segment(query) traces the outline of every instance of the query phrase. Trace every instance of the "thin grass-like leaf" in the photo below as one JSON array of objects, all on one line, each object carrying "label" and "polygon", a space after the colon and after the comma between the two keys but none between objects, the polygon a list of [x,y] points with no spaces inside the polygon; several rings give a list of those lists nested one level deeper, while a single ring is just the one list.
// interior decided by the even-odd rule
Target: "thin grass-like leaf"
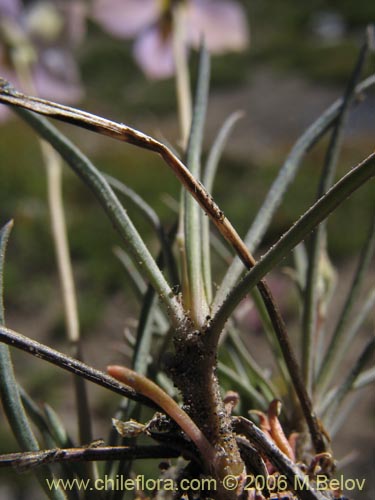
[{"label": "thin grass-like leaf", "polygon": [[205,165],[202,181],[208,192],[213,192],[213,186],[217,171],[218,165],[229,137],[238,121],[243,117],[244,113],[241,111],[236,111],[229,116],[224,122],[218,133],[210,150]]},{"label": "thin grass-like leaf", "polygon": [[157,291],[161,301],[167,307],[171,321],[177,325],[185,321],[185,314],[181,305],[178,301],[139,234],[108,183],[101,174],[83,153],[46,120],[26,110],[16,108],[16,112],[39,134],[55,148],[73,170],[77,173],[90,188],[98,199],[131,253],[137,267],[146,275]]},{"label": "thin grass-like leaf", "polygon": [[268,401],[279,397],[275,388],[265,375],[263,371],[245,345],[237,332],[231,330],[229,334],[229,340],[233,345],[236,349],[238,354],[243,360],[245,362],[250,374],[254,381],[254,385],[259,386]]},{"label": "thin grass-like leaf", "polygon": [[[202,250],[201,227],[201,211],[198,205],[188,192],[184,192],[184,225],[185,247],[189,290],[183,293],[187,293],[189,297],[190,311],[191,316],[196,325],[199,326],[203,324],[208,313],[208,306],[202,276]],[[198,80],[191,127],[187,151],[187,166],[193,176],[198,180],[201,178],[201,155],[208,96],[210,65],[208,52],[202,47],[200,57]]]},{"label": "thin grass-like leaf", "polygon": [[[53,420],[51,426],[51,420],[49,417],[49,410],[52,410],[49,405],[44,405],[44,409],[49,408],[44,414],[39,405],[37,405],[22,387],[19,388],[22,401],[28,414],[43,436],[47,447],[53,447],[57,446],[62,447],[72,447],[74,444],[57,415]],[[58,422],[58,430],[56,430],[55,422]],[[54,415],[57,414],[53,410]]]},{"label": "thin grass-like leaf", "polygon": [[107,174],[103,174],[111,186],[126,197],[134,206],[138,208],[140,212],[155,231],[161,245],[162,251],[164,255],[164,264],[169,274],[171,281],[174,285],[178,285],[178,280],[174,258],[172,253],[170,241],[169,241],[159,217],[153,208],[140,196],[132,189],[117,179]]},{"label": "thin grass-like leaf", "polygon": [[[213,193],[213,185],[220,159],[229,136],[234,126],[243,115],[243,113],[238,111],[232,114],[226,119],[217,136],[211,148],[208,156],[203,174],[203,184],[209,193]],[[204,285],[206,293],[207,301],[210,305],[212,301],[212,285],[211,264],[210,241],[210,224],[209,219],[205,214],[201,214],[202,236],[202,265]]]},{"label": "thin grass-like leaf", "polygon": [[[360,373],[354,382],[350,392],[354,392],[353,393],[368,386],[373,384],[375,381],[375,366]],[[337,395],[338,387],[336,386],[329,390],[326,394],[317,405],[317,410],[319,414],[323,414],[329,410],[329,408],[334,401]]]},{"label": "thin grass-like leaf", "polygon": [[262,408],[267,408],[267,402],[263,395],[257,391],[249,384],[247,380],[242,380],[237,372],[220,361],[218,364],[218,370],[219,374],[226,378],[229,382],[234,384],[233,387],[247,395],[253,400],[255,404]]},{"label": "thin grass-like leaf", "polygon": [[[69,341],[72,355],[77,358],[83,360],[78,311],[75,286],[72,265],[70,257],[68,237],[64,209],[62,187],[62,160],[54,149],[48,144],[40,139],[39,141],[46,169],[48,200],[51,222],[51,226],[63,303],[67,337]],[[82,378],[74,378],[74,388],[80,438],[82,442],[90,442],[92,438],[92,427],[91,416],[85,382]]]},{"label": "thin grass-like leaf", "polygon": [[355,390],[364,388],[368,385],[373,384],[375,381],[375,367],[373,367],[361,373],[356,380],[353,385],[353,387]]},{"label": "thin grass-like leaf", "polygon": [[178,115],[180,122],[180,127],[182,147],[185,151],[188,140],[189,134],[189,129],[191,124],[192,106],[192,101],[190,85],[190,79],[188,63],[188,56],[186,48],[186,31],[187,27],[185,21],[184,15],[185,5],[177,2],[171,4],[173,29],[172,30],[172,39],[174,60],[176,71],[176,87],[178,111]]},{"label": "thin grass-like leaf", "polygon": [[367,364],[371,359],[375,351],[375,338],[372,338],[366,345],[361,354],[359,358],[353,367],[336,392],[335,397],[332,402],[329,406],[324,416],[325,418],[325,422],[329,425],[338,411],[341,405],[345,398],[352,389],[357,379]]},{"label": "thin grass-like leaf", "polygon": [[347,296],[343,307],[321,365],[320,371],[317,378],[317,390],[323,394],[328,384],[333,372],[335,371],[349,341],[345,341],[346,331],[346,327],[353,307],[360,294],[363,283],[368,271],[375,248],[375,216],[371,223],[369,230],[368,237],[361,253],[358,264],[351,287]]},{"label": "thin grass-like leaf", "polygon": [[[62,444],[56,440],[56,435],[50,425],[45,415],[40,408],[23,389],[21,386],[19,389],[23,404],[28,415],[41,434],[45,444],[44,448],[49,448],[56,449],[56,447],[72,447],[74,442],[65,434],[67,438]],[[59,477],[64,479],[73,480],[76,473],[79,477],[83,477],[82,465],[76,463],[73,471],[73,465],[66,462],[60,465]],[[78,492],[73,490],[66,493],[69,499],[70,500],[79,500],[79,496]]]},{"label": "thin grass-like leaf", "polygon": [[[318,119],[311,125],[297,141],[291,150],[270,188],[262,205],[258,211],[256,216],[249,230],[244,239],[245,244],[251,252],[255,251],[267,230],[274,214],[279,206],[289,186],[295,178],[302,161],[306,153],[327,131],[335,122],[340,112],[344,100],[341,98],[336,101],[320,115]],[[213,313],[215,313],[229,292],[237,282],[244,270],[243,264],[237,256],[227,271],[215,296],[213,306]],[[375,73],[361,82],[355,89],[356,96],[360,96],[365,91],[375,84]]]},{"label": "thin grass-like leaf", "polygon": [[308,265],[306,248],[304,243],[300,243],[294,248],[293,252],[295,267],[295,280],[299,291],[302,296],[303,292],[306,285],[306,277],[307,265]]},{"label": "thin grass-like leaf", "polygon": [[[113,250],[116,256],[124,266],[128,274],[131,279],[136,295],[139,300],[143,300],[145,295],[147,291],[147,285],[142,276],[126,252],[120,247],[115,247]],[[158,327],[161,331],[165,331],[168,327],[168,322],[160,308],[156,305],[155,317]]]},{"label": "thin grass-like leaf", "polygon": [[0,233],[0,324],[5,326],[4,296],[4,269],[5,255],[6,249],[11,231],[13,227],[13,219],[6,224],[6,225],[1,228]]},{"label": "thin grass-like leaf", "polygon": [[213,250],[218,256],[226,265],[229,265],[233,257],[233,255],[223,241],[212,231],[211,230],[210,237],[210,243]]},{"label": "thin grass-like leaf", "polygon": [[131,283],[137,299],[141,299],[146,291],[147,287],[146,283],[142,275],[139,271],[137,267],[135,267],[134,263],[127,253],[123,248],[119,247],[114,247],[113,250],[114,255],[115,255],[124,267],[128,275],[131,279]]},{"label": "thin grass-like leaf", "polygon": [[[319,331],[316,331],[318,310],[318,288],[320,277],[320,268],[319,263],[322,252],[325,252],[326,244],[326,225],[324,221],[311,236],[308,251],[308,265],[306,279],[306,285],[304,291],[304,304],[302,316],[302,368],[307,388],[310,394],[312,390],[314,374],[314,366],[316,363],[316,353],[313,349],[313,344],[318,345],[319,343],[315,337],[319,335]],[[317,195],[316,199],[319,199],[329,188],[333,182],[342,142],[344,129],[347,119],[350,106],[354,98],[355,92],[355,87],[360,77],[369,48],[367,39],[361,50],[353,72],[349,80],[343,99],[343,103],[336,121],[334,125],[328,146],[322,172],[319,183]]]},{"label": "thin grass-like leaf", "polygon": [[[6,416],[13,433],[20,447],[26,451],[35,451],[39,450],[39,444],[32,430],[24,408],[18,388],[18,384],[14,372],[12,360],[8,346],[0,344],[0,391],[1,399]],[[13,221],[9,221],[0,231],[0,326],[2,327],[5,323],[5,319],[3,297],[3,283],[4,263],[6,247],[13,224]],[[50,490],[47,486],[46,479],[53,480],[53,475],[51,471],[48,467],[44,467],[35,472],[38,481],[49,498],[56,500],[62,500],[67,497],[59,487],[55,490]]]},{"label": "thin grass-like leaf", "polygon": [[352,341],[364,322],[373,310],[375,303],[375,288],[373,288],[367,296],[358,312],[352,322],[340,336],[340,341],[335,346],[335,350],[330,359],[330,370],[327,372],[327,379],[322,379],[327,383],[322,386],[317,386],[317,394],[319,398],[324,395],[326,391],[326,387],[331,378],[328,375],[332,376],[344,357]]},{"label": "thin grass-like leaf", "polygon": [[[159,330],[163,332],[167,332],[169,326],[167,321],[159,307],[157,297],[154,289],[150,286],[147,287],[142,277],[131,264],[130,260],[124,251],[120,250],[118,252],[119,256],[124,262],[127,268],[131,270],[138,285],[142,300],[142,306],[136,336],[132,359],[132,367],[136,372],[146,376],[148,369],[153,334],[155,329],[154,320],[158,323]],[[122,401],[116,411],[116,418],[122,420],[126,421],[132,418],[136,419],[139,418],[140,410],[139,404],[133,401]],[[106,473],[116,475],[116,473],[123,474],[131,469],[131,461],[122,460],[118,463],[107,462],[105,466]],[[109,437],[109,441],[111,445],[119,443],[119,433],[112,427]],[[164,266],[165,253],[162,250],[157,259],[158,266]],[[167,236],[168,240],[172,241],[177,227],[173,227]],[[118,496],[116,492],[111,500],[115,500]]]},{"label": "thin grass-like leaf", "polygon": [[[344,401],[340,409],[336,414],[329,427],[329,435],[333,440],[343,425],[347,422],[348,418],[353,412],[357,408],[361,398],[363,397],[361,393],[356,393],[351,396],[349,400]],[[341,461],[337,464],[341,471],[340,465]]]},{"label": "thin grass-like leaf", "polygon": [[253,382],[250,372],[250,377],[249,378],[249,373],[247,372],[243,362],[242,358],[239,357],[238,353],[231,345],[227,345],[226,348],[226,353],[228,354],[233,367],[234,367],[236,372],[237,372],[239,377],[243,380],[248,380],[250,385],[255,385]]},{"label": "thin grass-like leaf", "polygon": [[339,181],[294,224],[266,253],[257,263],[231,291],[216,314],[211,321],[212,335],[219,335],[225,323],[235,308],[251,289],[272,269],[283,260],[288,253],[299,243],[323,220],[328,217],[330,213],[355,191],[368,181],[375,176],[375,152],[355,167]]},{"label": "thin grass-like leaf", "polygon": [[273,327],[268,314],[265,306],[261,297],[258,288],[253,288],[250,293],[260,318],[265,336],[273,354],[273,356],[280,374],[287,386],[289,382],[290,378],[287,371],[284,358]]}]

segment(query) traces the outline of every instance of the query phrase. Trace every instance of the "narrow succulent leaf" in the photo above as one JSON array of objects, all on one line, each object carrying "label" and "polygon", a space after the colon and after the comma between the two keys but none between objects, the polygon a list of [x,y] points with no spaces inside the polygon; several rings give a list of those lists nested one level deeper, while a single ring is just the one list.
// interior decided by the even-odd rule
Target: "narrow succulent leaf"
[{"label": "narrow succulent leaf", "polygon": [[[297,173],[303,159],[306,153],[327,131],[335,122],[341,110],[343,103],[343,97],[336,101],[320,115],[318,119],[311,125],[297,141],[291,150],[269,190],[248,232],[245,237],[244,241],[251,253],[255,251],[262,239],[268,228],[273,216],[278,208],[288,188],[293,181]],[[229,291],[236,284],[244,270],[243,263],[236,256],[231,265],[228,269],[216,294],[212,308],[214,314],[227,295]],[[361,82],[355,89],[356,96],[360,96],[365,91],[375,84],[375,73]]]},{"label": "narrow succulent leaf", "polygon": [[[268,385],[265,380],[263,376],[257,372],[251,365],[251,359],[247,364],[247,370],[243,362],[243,358],[239,354],[232,346],[228,346],[227,351],[232,362],[234,368],[238,375],[239,379],[246,381],[249,386],[256,388],[263,398],[268,402],[273,399],[272,395],[270,398],[270,392],[268,389]],[[246,354],[249,353],[245,350]],[[266,408],[263,405],[262,408]]]},{"label": "narrow succulent leaf", "polygon": [[[131,278],[136,292],[137,298],[140,300],[144,300],[145,295],[147,291],[147,286],[143,278],[137,269],[135,268],[133,263],[130,258],[127,254],[123,249],[119,247],[115,247],[114,252],[124,266],[127,272]],[[155,304],[155,319],[160,330],[161,331],[165,331],[168,327],[168,321],[165,316],[163,312],[158,305],[157,301]]]},{"label": "narrow succulent leaf", "polygon": [[[329,433],[331,440],[333,440],[343,425],[348,421],[348,417],[354,413],[357,409],[361,399],[363,397],[361,393],[354,393],[351,397],[347,398],[341,406],[340,410],[336,413],[335,418],[331,421],[330,425],[326,427]],[[341,460],[338,465],[340,467]]]},{"label": "narrow succulent leaf", "polygon": [[158,292],[161,301],[165,306],[173,323],[177,325],[185,320],[185,314],[181,305],[178,301],[136,229],[106,180],[83,153],[46,120],[24,109],[15,108],[15,110],[35,131],[55,148],[67,163],[88,186],[93,192],[104,209],[131,253],[137,267],[149,280]]},{"label": "narrow succulent leaf", "polygon": [[[40,408],[20,386],[19,389],[23,404],[28,415],[43,437],[45,446],[43,447],[52,449],[56,448],[73,447],[73,442],[65,432],[66,439],[60,441],[56,439],[56,434],[51,427],[46,415],[42,412]],[[60,463],[61,471],[58,476],[63,478],[73,480],[75,476],[83,477],[83,464],[74,464],[74,471],[72,464],[66,463]],[[74,491],[65,492],[70,500],[79,500],[79,495]]]},{"label": "narrow succulent leaf", "polygon": [[114,254],[118,259],[124,267],[127,273],[131,280],[135,294],[137,299],[141,299],[146,291],[147,287],[146,283],[143,277],[139,271],[135,266],[134,263],[127,253],[123,248],[117,246],[112,249]]},{"label": "narrow succulent leaf", "polygon": [[[131,278],[134,285],[135,291],[138,299],[142,301],[143,303],[149,299],[146,298],[149,289],[146,284],[143,278],[135,267],[129,256],[127,254],[123,249],[119,247],[115,247],[114,250],[115,255],[117,256],[124,266],[127,272]],[[158,330],[165,332],[169,326],[167,318],[164,316],[163,312],[160,308],[157,300],[155,300],[152,307],[153,311],[153,316],[157,325]],[[147,311],[143,311],[140,318],[144,318],[143,314]],[[139,330],[136,337],[138,340]]]},{"label": "narrow succulent leaf", "polygon": [[229,334],[229,339],[237,351],[238,354],[242,359],[245,363],[249,371],[251,376],[255,382],[254,386],[255,385],[261,387],[263,393],[268,401],[270,401],[278,397],[277,391],[272,384],[265,375],[260,367],[254,358],[244,344],[237,331],[231,331]]},{"label": "narrow succulent leaf", "polygon": [[201,179],[201,156],[205,122],[208,98],[210,75],[210,63],[209,54],[203,45],[200,52],[200,56],[197,85],[191,126],[187,151],[187,164],[191,172],[197,179]]},{"label": "narrow succulent leaf", "polygon": [[143,375],[147,375],[147,370],[148,366],[152,341],[153,327],[153,323],[155,312],[157,305],[157,297],[151,287],[149,287],[145,295],[144,301],[142,305],[139,324],[137,329],[136,342],[134,350],[133,361],[132,366],[134,370]]},{"label": "narrow succulent leaf", "polygon": [[271,321],[269,317],[268,313],[258,289],[254,288],[250,292],[261,321],[266,338],[269,345],[272,351],[276,365],[281,376],[285,384],[288,385],[290,379],[280,346],[278,341]]},{"label": "narrow succulent leaf", "polygon": [[[375,245],[375,216],[371,223],[367,240],[363,248],[353,280],[352,284],[347,296],[343,307],[321,365],[321,368],[317,378],[317,386],[320,392],[324,392],[329,380],[344,352],[344,348],[340,345],[345,337],[346,327],[353,307],[358,299],[374,253]],[[348,346],[348,342],[344,340],[343,344]]]},{"label": "narrow succulent leaf", "polygon": [[233,257],[233,255],[223,241],[212,231],[210,233],[210,243],[212,248],[216,253],[219,258],[227,265],[229,265]]},{"label": "narrow succulent leaf", "polygon": [[[352,392],[357,391],[375,383],[375,366],[360,373],[354,382],[352,388]],[[321,400],[317,402],[317,412],[322,415],[326,413],[335,400],[338,389],[338,387],[336,386],[331,389],[325,395]],[[341,416],[341,410],[340,413]]]},{"label": "narrow succulent leaf", "polygon": [[371,359],[375,351],[375,336],[367,343],[360,356],[355,364],[341,385],[336,392],[336,396],[329,407],[325,415],[325,421],[329,425],[334,418],[346,396],[350,393],[354,386],[355,382],[367,364]]},{"label": "narrow succulent leaf", "polygon": [[0,324],[3,325],[5,324],[5,318],[4,301],[3,296],[4,298],[4,265],[6,248],[8,243],[9,238],[13,225],[13,220],[10,220],[0,231]]},{"label": "narrow succulent leaf", "polygon": [[323,365],[328,367],[324,373],[324,377],[321,378],[321,383],[317,387],[317,394],[322,396],[326,392],[326,388],[330,381],[332,376],[336,373],[337,369],[352,341],[364,322],[372,312],[375,305],[375,287],[370,292],[350,325],[343,331],[334,347],[334,352],[330,353],[329,360],[329,365]]},{"label": "narrow succulent leaf", "polygon": [[[158,313],[161,314],[158,308],[157,297],[153,288],[148,286],[143,296],[142,308],[140,314],[140,319],[137,330],[136,339],[132,360],[132,367],[136,372],[146,376],[147,374],[151,348],[152,344],[152,336],[154,332],[154,327],[153,323]],[[139,407],[133,402],[129,402],[125,410],[124,416],[126,420],[133,417],[138,417]],[[175,224],[172,228],[167,236],[170,241],[173,241],[177,228]],[[158,265],[163,266],[164,262],[164,253],[160,252],[157,261]],[[165,333],[169,330],[165,320],[165,328],[161,330]],[[165,335],[164,342],[168,340],[168,335]]]},{"label": "narrow succulent leaf", "polygon": [[119,180],[108,174],[102,172],[102,174],[108,182],[112,188],[113,188],[118,192],[124,195],[132,204],[134,206],[139,209],[140,213],[149,224],[158,232],[161,227],[161,223],[159,218],[157,214],[153,208],[139,195],[135,191]]},{"label": "narrow succulent leaf", "polygon": [[159,217],[153,208],[140,196],[132,189],[117,179],[107,174],[102,173],[110,185],[112,187],[117,191],[125,196],[139,211],[155,231],[160,243],[164,256],[166,268],[169,272],[170,277],[173,283],[177,284],[178,282],[174,259],[171,248],[171,246]]},{"label": "narrow succulent leaf", "polygon": [[213,317],[210,326],[213,335],[217,332],[221,332],[224,325],[228,318],[239,303],[246,295],[271,269],[275,268],[297,244],[304,240],[306,236],[350,195],[373,177],[375,176],[375,152],[355,167],[339,181],[294,224],[266,253],[256,264],[230,292],[215,315]]},{"label": "narrow succulent leaf", "polygon": [[[302,368],[307,388],[310,393],[313,388],[314,368],[317,353],[313,350],[313,345],[319,345],[315,336],[319,334],[316,330],[317,325],[318,305],[319,298],[318,293],[320,277],[320,258],[322,253],[326,251],[326,225],[324,221],[311,236],[308,249],[308,264],[304,294],[304,304],[302,316]],[[344,128],[346,123],[350,106],[354,98],[356,86],[363,68],[369,49],[367,39],[362,48],[344,94],[341,109],[333,127],[324,162],[322,173],[319,182],[316,200],[320,198],[330,187],[334,179],[343,137]]]},{"label": "narrow succulent leaf", "polygon": [[32,399],[20,385],[19,388],[19,392],[21,397],[22,403],[27,413],[34,424],[37,428],[44,439],[44,443],[46,448],[51,448],[56,447],[57,443],[52,434],[45,416],[40,409],[40,408]]},{"label": "narrow succulent leaf", "polygon": [[178,399],[179,395],[179,391],[178,390],[174,385],[172,381],[162,372],[158,372],[156,376],[156,379],[157,383],[170,397]]},{"label": "narrow succulent leaf", "polygon": [[208,155],[203,174],[202,181],[208,192],[213,192],[213,186],[217,171],[218,165],[229,137],[238,121],[243,117],[244,113],[242,111],[238,111],[231,114],[224,122],[216,137]]},{"label": "narrow succulent leaf", "polygon": [[[10,351],[7,345],[0,344],[0,395],[4,410],[10,426],[15,437],[21,448],[25,451],[35,451],[39,450],[39,445],[31,427],[24,408],[18,388],[18,384],[14,372]],[[0,231],[0,326],[4,326],[5,322],[3,299],[3,283],[4,263],[6,247],[13,224],[13,221],[9,221]],[[49,467],[45,466],[35,471],[35,475],[48,497],[55,500],[62,500],[66,498],[65,494],[61,489],[51,490],[47,487],[46,479],[53,480],[53,475]]]},{"label": "narrow succulent leaf", "polygon": [[220,361],[218,364],[218,369],[219,375],[224,377],[239,391],[251,398],[256,406],[262,408],[267,409],[267,402],[263,395],[254,389],[255,388],[249,384],[247,380],[242,380],[239,376],[237,372]]},{"label": "narrow succulent leaf", "polygon": [[[49,430],[56,443],[55,447],[63,449],[74,446],[73,442],[69,436],[60,418],[53,408],[47,404],[43,405],[44,414]],[[67,462],[60,465],[63,479],[72,480],[76,477],[85,481],[95,478],[96,470],[91,467],[95,464],[85,463],[78,463],[72,464]],[[74,491],[66,493],[69,495],[69,500],[74,500],[80,496]],[[91,443],[82,443],[88,445]]]},{"label": "narrow succulent leaf", "polygon": [[252,374],[249,375],[245,368],[242,358],[240,358],[238,354],[234,348],[229,345],[226,347],[226,351],[232,363],[232,365],[237,373],[240,379],[249,381],[250,385],[254,385],[253,382],[253,377],[251,377]]},{"label": "narrow succulent leaf", "polygon": [[[137,372],[143,375],[147,375],[147,372],[152,342],[152,335],[155,329],[154,320],[155,318],[159,330],[163,332],[168,331],[168,323],[158,305],[157,297],[153,288],[145,284],[142,277],[138,274],[132,265],[129,258],[121,248],[118,252],[120,258],[122,258],[126,267],[131,269],[138,284],[140,298],[142,299],[142,308],[140,314],[140,319],[137,330],[136,337],[132,359],[132,368]],[[122,401],[119,406],[116,412],[116,419],[127,420],[131,418],[139,418],[140,409],[139,404],[133,401]],[[112,472],[117,468],[118,473],[123,473],[131,468],[131,461],[122,460],[117,465],[109,461],[106,465],[106,469],[107,473]],[[111,429],[109,441],[112,445],[118,442],[119,437],[115,430]],[[176,226],[174,226],[167,236],[172,242],[176,232]],[[162,266],[165,255],[162,251],[157,258],[157,263]]]},{"label": "narrow succulent leaf", "polygon": [[364,388],[365,387],[375,382],[375,367],[374,367],[367,370],[366,370],[359,375],[357,379],[354,383],[353,387],[355,390]]},{"label": "narrow succulent leaf", "polygon": [[189,135],[189,129],[191,124],[192,106],[192,101],[190,83],[190,78],[188,60],[188,52],[186,46],[186,31],[187,27],[184,18],[185,5],[179,2],[173,3],[172,14],[172,21],[173,25],[172,34],[172,40],[174,60],[176,71],[176,79],[175,77],[178,109],[178,116],[180,121],[181,141],[185,151]]},{"label": "narrow succulent leaf", "polygon": [[[185,208],[184,221],[185,245],[188,279],[191,313],[193,321],[198,325],[202,325],[208,313],[208,308],[202,276],[202,250],[201,227],[201,209],[195,200],[191,197],[190,193],[184,192],[184,204]],[[198,180],[201,178],[201,154],[208,95],[210,66],[208,53],[203,46],[201,51],[196,96],[195,100],[191,127],[187,151],[187,166],[193,176]]]},{"label": "narrow succulent leaf", "polygon": [[[213,189],[213,185],[220,159],[229,136],[234,126],[243,115],[243,112],[235,112],[226,119],[217,136],[210,150],[206,163],[203,175],[203,184],[209,193],[212,193]],[[211,263],[210,240],[210,223],[209,218],[205,214],[201,212],[202,238],[202,268],[204,284],[208,304],[212,303],[212,282]]]},{"label": "narrow succulent leaf", "polygon": [[302,294],[304,289],[306,285],[306,275],[307,265],[308,265],[306,248],[304,243],[300,243],[294,248],[293,253],[295,265],[296,275],[296,280],[299,290]]},{"label": "narrow succulent leaf", "polygon": [[205,296],[207,304],[211,304],[213,296],[212,287],[211,257],[210,230],[210,222],[206,214],[202,213],[200,214],[201,222],[201,237],[202,259],[202,277]]}]

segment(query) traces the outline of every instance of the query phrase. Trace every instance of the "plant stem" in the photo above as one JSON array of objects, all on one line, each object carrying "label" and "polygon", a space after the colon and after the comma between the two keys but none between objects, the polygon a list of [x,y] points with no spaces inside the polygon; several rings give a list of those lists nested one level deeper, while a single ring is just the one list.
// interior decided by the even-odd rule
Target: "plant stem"
[{"label": "plant stem", "polygon": [[26,352],[38,358],[49,362],[78,376],[80,376],[110,390],[128,398],[139,402],[155,409],[155,405],[150,399],[139,394],[132,389],[121,384],[105,373],[93,368],[78,360],[64,354],[36,341],[22,335],[7,328],[0,326],[0,342],[13,346]]},{"label": "plant stem", "polygon": [[309,486],[308,476],[305,476],[297,466],[285,455],[278,448],[254,423],[242,417],[235,417],[232,419],[235,430],[240,434],[243,434],[248,437],[252,445],[261,453],[266,456],[269,460],[287,480],[291,489],[296,493],[301,500],[323,500],[326,498],[320,492],[315,490]]},{"label": "plant stem", "polygon": [[199,428],[186,412],[166,393],[157,385],[149,379],[130,369],[123,366],[108,366],[107,370],[109,374],[126,385],[131,387],[138,393],[142,394],[153,401],[165,411],[181,428],[194,443],[197,447],[205,461],[205,462],[208,471],[215,462],[216,451]]},{"label": "plant stem", "polygon": [[97,447],[88,445],[84,447],[68,448],[57,448],[32,452],[20,452],[0,455],[0,467],[14,467],[18,469],[24,470],[46,464],[52,464],[64,462],[96,461],[130,459],[149,459],[174,458],[180,455],[181,452],[170,446],[161,445],[143,446],[101,446]]}]

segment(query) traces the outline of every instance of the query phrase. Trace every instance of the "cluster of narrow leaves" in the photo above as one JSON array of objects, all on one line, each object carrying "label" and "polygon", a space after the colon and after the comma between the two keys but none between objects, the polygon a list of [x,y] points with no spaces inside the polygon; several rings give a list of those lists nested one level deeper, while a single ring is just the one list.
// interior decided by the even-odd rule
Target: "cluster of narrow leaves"
[{"label": "cluster of narrow leaves", "polygon": [[[0,357],[1,396],[6,414],[23,453],[3,456],[0,465],[35,466],[35,472],[47,495],[52,498],[78,497],[79,493],[47,488],[46,479],[54,477],[96,478],[98,461],[105,461],[103,471],[113,477],[130,474],[136,458],[183,458],[170,469],[176,479],[210,476],[218,480],[217,491],[199,493],[200,498],[262,498],[274,494],[266,486],[258,492],[244,490],[246,475],[252,474],[266,478],[280,474],[286,477],[288,495],[304,499],[326,498],[313,487],[317,472],[330,476],[334,469],[329,440],[334,435],[345,416],[342,405],[348,395],[370,384],[375,378],[374,369],[365,369],[374,350],[374,339],[368,342],[358,360],[343,378],[338,380],[336,374],[347,348],[367,317],[375,302],[375,289],[369,290],[363,300],[363,287],[374,248],[374,228],[372,224],[342,311],[332,332],[326,331],[325,320],[328,316],[333,279],[327,254],[326,218],[353,192],[368,182],[375,175],[375,154],[371,155],[332,186],[349,109],[375,81],[375,74],[358,83],[368,49],[366,41],[343,98],[333,104],[306,130],[289,153],[243,241],[210,195],[222,150],[241,114],[235,113],[224,123],[202,166],[202,147],[209,78],[209,61],[206,52],[202,50],[193,117],[187,149],[180,157],[164,144],[134,129],[85,112],[21,94],[1,80],[0,102],[7,104],[45,140],[49,143],[95,195],[120,236],[122,244],[116,251],[133,283],[141,304],[141,311],[136,334],[126,336],[132,352],[132,368],[109,367],[108,375],[6,328],[2,303],[4,254],[12,223],[8,223],[1,231],[0,250]],[[13,370],[9,348],[3,343],[15,346],[125,396],[117,411],[108,443],[73,443],[53,409],[46,404],[42,410],[17,383]],[[129,187],[103,173],[75,146],[52,125],[36,112],[98,132],[159,154],[183,185],[178,218],[168,231],[164,228],[156,212]],[[251,254],[257,250],[307,151],[329,132],[330,137],[315,203],[257,262]],[[301,293],[301,357],[289,339],[286,327],[264,277],[292,252],[295,257],[295,282]],[[249,293],[263,323],[264,335],[275,361],[275,373],[267,373],[258,363],[232,313]],[[125,210],[127,204],[134,205],[151,225],[160,243],[159,256],[153,256]],[[230,264],[218,289],[213,288],[212,255]],[[238,480],[237,490],[225,490],[221,480],[230,473]],[[239,401],[241,412],[251,410],[260,427],[242,416],[231,415]],[[152,421],[142,424],[142,405],[157,409]],[[210,226],[210,220],[235,252],[234,258]],[[221,395],[217,374],[227,387],[237,392]],[[137,445],[137,437],[146,433],[154,444]],[[123,491],[107,491],[106,498],[122,498]],[[305,476],[309,478],[311,486],[298,488]],[[280,400],[283,404],[283,426],[279,422]],[[38,440],[31,426],[31,420],[39,432]],[[166,361],[163,355],[168,348],[172,352]],[[351,313],[355,306],[358,312],[353,320]],[[58,474],[51,466],[60,463]],[[94,461],[95,466],[87,466],[85,461]]]}]

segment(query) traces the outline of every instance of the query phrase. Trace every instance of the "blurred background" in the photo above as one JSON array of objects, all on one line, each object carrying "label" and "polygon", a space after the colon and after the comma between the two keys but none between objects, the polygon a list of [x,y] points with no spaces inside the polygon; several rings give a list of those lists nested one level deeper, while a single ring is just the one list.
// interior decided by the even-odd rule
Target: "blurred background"
[{"label": "blurred background", "polygon": [[[273,179],[293,144],[312,121],[343,93],[364,37],[366,25],[375,19],[375,3],[367,0],[312,0],[308,2],[259,0],[228,2],[225,25],[217,10],[219,2],[195,2],[196,14],[203,24],[207,15],[207,39],[213,45],[211,88],[204,148],[206,152],[225,118],[236,109],[245,112],[228,144],[215,184],[214,196],[241,235],[245,234]],[[150,32],[161,20],[155,2],[108,0],[88,2],[71,1],[64,2],[0,0],[0,75],[21,86],[15,67],[24,58],[32,61],[34,83],[39,96],[69,103],[97,114],[125,123],[178,147],[179,139],[175,84],[167,53],[157,54]],[[7,326],[67,353],[65,328],[49,222],[44,169],[35,134],[0,104],[0,225],[13,218],[15,222],[8,250],[5,274],[5,298]],[[67,168],[64,172],[64,194],[71,252],[78,291],[79,312],[86,362],[103,370],[108,362],[123,362],[127,359],[123,339],[124,327],[134,328],[138,307],[127,274],[112,252],[119,240],[91,193]],[[179,185],[163,162],[150,153],[65,125],[58,125],[100,168],[128,184],[151,204],[168,227],[174,222]],[[374,186],[363,189],[344,204],[329,221],[329,251],[332,262],[339,272],[340,286],[335,300],[340,302],[355,265],[355,258],[365,238],[373,208]],[[22,353],[14,353],[17,374],[35,400],[47,400],[62,412],[65,424],[75,437],[76,427],[71,415],[74,404],[66,374]],[[275,218],[264,242],[265,249],[313,202],[326,145],[326,141],[311,150]],[[370,453],[369,438],[374,445],[373,396],[360,401],[354,417],[342,431],[335,450],[340,457],[356,451],[354,477],[367,477],[367,492],[361,498],[372,498],[369,472],[374,455]],[[369,91],[365,100],[351,110],[338,171],[340,176],[374,150],[375,92]],[[90,386],[90,396],[97,419],[95,434],[99,439],[109,426],[109,410],[116,407],[117,399],[101,390]],[[30,477],[7,471],[0,474],[0,498],[31,498],[24,484]],[[281,271],[273,276],[276,297],[279,289],[287,319],[293,324],[297,309],[293,295],[284,294],[289,281]],[[0,453],[18,449],[0,412]],[[129,207],[129,213],[153,250],[157,252],[157,245],[144,221]],[[193,36],[189,56],[193,85],[197,69],[197,55]],[[13,43],[18,46],[18,63],[10,57]],[[373,55],[366,66],[366,75],[374,72]],[[223,272],[217,265],[217,283]],[[357,355],[355,345],[349,357]]]}]

